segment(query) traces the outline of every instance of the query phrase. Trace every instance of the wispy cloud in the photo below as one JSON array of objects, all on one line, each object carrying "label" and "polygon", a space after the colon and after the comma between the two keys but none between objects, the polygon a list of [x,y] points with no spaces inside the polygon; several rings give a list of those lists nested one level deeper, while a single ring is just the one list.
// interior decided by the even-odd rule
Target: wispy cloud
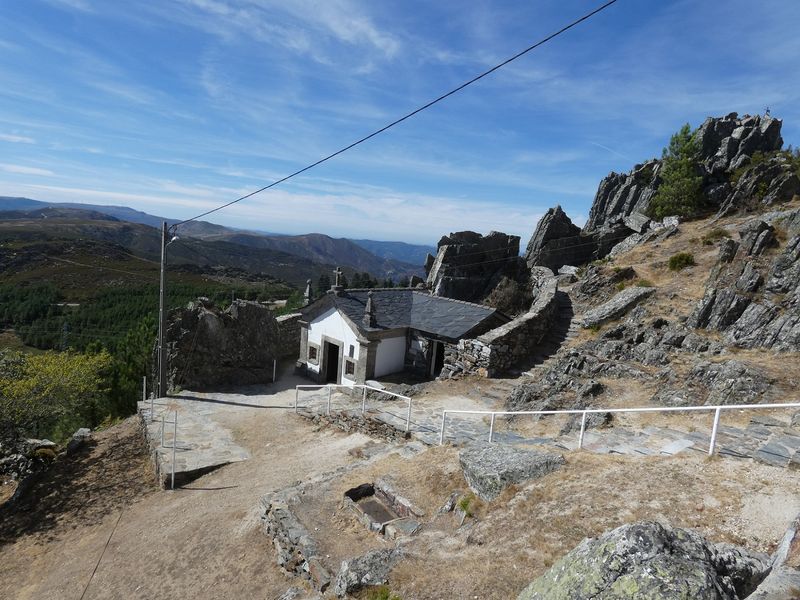
[{"label": "wispy cloud", "polygon": [[18,135],[12,134],[0,134],[0,140],[13,143],[35,144],[35,139],[25,136]]},{"label": "wispy cloud", "polygon": [[10,173],[17,174],[39,176],[54,176],[55,173],[47,169],[25,166],[21,165],[0,163],[0,170]]}]

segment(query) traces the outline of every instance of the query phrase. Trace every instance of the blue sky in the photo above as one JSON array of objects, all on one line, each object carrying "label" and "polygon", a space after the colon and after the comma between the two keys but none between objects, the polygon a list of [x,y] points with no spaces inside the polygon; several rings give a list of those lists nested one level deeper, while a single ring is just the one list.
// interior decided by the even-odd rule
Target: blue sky
[{"label": "blue sky", "polygon": [[[0,4],[0,193],[46,200],[125,205],[169,217],[186,218],[247,193],[355,140],[531,44],[597,5],[575,0],[502,1],[216,0],[6,0]],[[524,245],[545,209],[558,203],[582,225],[601,177],[623,170],[659,153],[671,134],[687,121],[696,127],[708,115],[759,113],[767,106],[784,121],[784,142],[800,146],[799,3],[795,0],[621,0],[605,12],[415,118],[287,184],[258,195],[208,218],[225,225],[287,233],[323,232],[331,235],[430,243],[455,230],[502,231],[522,236]]]}]

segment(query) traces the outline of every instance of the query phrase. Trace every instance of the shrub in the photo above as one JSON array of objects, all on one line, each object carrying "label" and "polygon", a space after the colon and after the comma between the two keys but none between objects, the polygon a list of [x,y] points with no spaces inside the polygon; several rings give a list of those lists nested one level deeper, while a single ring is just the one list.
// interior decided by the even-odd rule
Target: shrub
[{"label": "shrub", "polygon": [[400,596],[393,594],[388,586],[384,585],[381,585],[374,588],[370,589],[366,596],[366,600],[401,600]]},{"label": "shrub", "polygon": [[670,257],[668,264],[670,271],[678,271],[696,264],[693,254],[686,252],[680,252]]},{"label": "shrub", "polygon": [[33,453],[34,458],[42,459],[48,461],[52,461],[56,459],[56,454],[54,450],[50,448],[37,448]]},{"label": "shrub", "polygon": [[648,211],[651,217],[658,219],[673,215],[684,217],[697,216],[705,207],[705,200],[702,190],[702,178],[697,169],[698,148],[691,131],[689,124],[685,124],[670,140],[669,146],[663,150],[660,176],[662,181],[653,198]]},{"label": "shrub", "polygon": [[458,503],[458,506],[461,510],[467,516],[472,516],[471,505],[474,498],[473,494],[468,494],[461,498]]},{"label": "shrub", "polygon": [[722,239],[730,237],[730,233],[726,230],[720,227],[716,227],[702,237],[702,243],[709,246]]}]

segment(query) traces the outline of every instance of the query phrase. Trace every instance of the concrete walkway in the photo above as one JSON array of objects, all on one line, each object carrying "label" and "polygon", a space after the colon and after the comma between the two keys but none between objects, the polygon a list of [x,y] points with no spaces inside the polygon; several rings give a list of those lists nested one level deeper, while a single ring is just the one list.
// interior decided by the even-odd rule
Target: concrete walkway
[{"label": "concrete walkway", "polygon": [[[206,393],[185,391],[173,396],[138,403],[138,412],[147,436],[148,443],[152,452],[158,479],[163,487],[171,487],[174,457],[175,486],[180,485],[224,465],[247,460],[250,456],[249,452],[236,443],[230,429],[225,425],[227,421],[243,418],[254,410],[275,409],[288,412],[293,406],[294,385],[306,382],[293,376],[286,376],[274,384],[247,387],[235,392],[220,392]],[[177,417],[177,443],[173,444],[176,413]]]}]

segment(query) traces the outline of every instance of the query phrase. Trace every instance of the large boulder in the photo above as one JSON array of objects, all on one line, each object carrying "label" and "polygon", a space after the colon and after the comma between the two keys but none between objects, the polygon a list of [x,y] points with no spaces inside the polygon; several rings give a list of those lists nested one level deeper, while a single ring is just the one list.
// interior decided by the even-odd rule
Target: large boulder
[{"label": "large boulder", "polygon": [[272,311],[259,303],[239,300],[235,301],[224,311],[203,299],[191,303],[185,308],[171,312],[166,334],[166,341],[168,349],[168,378],[170,388],[201,389],[230,385],[244,385],[271,382],[273,373],[273,360],[282,356],[279,326]]},{"label": "large boulder", "polygon": [[520,237],[497,232],[492,232],[485,236],[469,231],[462,231],[442,237],[438,244],[438,251],[436,257],[426,261],[427,280],[426,284],[433,294],[466,301],[477,301],[482,299],[505,277],[517,279],[520,266],[519,249]]},{"label": "large boulder", "polygon": [[522,592],[516,600],[572,600],[593,598],[599,600],[699,600],[738,600],[752,593],[770,570],[769,556],[749,552],[745,549],[727,544],[714,545],[692,531],[646,521],[622,526],[594,539],[586,539]]},{"label": "large boulder", "polygon": [[461,451],[459,459],[466,480],[472,490],[483,500],[490,501],[497,497],[506,487],[532,479],[541,477],[561,467],[566,462],[561,455],[511,446],[503,444],[478,443],[472,445]]},{"label": "large boulder", "polygon": [[380,549],[370,551],[360,557],[342,562],[333,587],[333,593],[338,597],[343,597],[366,586],[374,586],[384,584],[388,581],[389,573],[401,556],[400,550],[394,549]]}]

